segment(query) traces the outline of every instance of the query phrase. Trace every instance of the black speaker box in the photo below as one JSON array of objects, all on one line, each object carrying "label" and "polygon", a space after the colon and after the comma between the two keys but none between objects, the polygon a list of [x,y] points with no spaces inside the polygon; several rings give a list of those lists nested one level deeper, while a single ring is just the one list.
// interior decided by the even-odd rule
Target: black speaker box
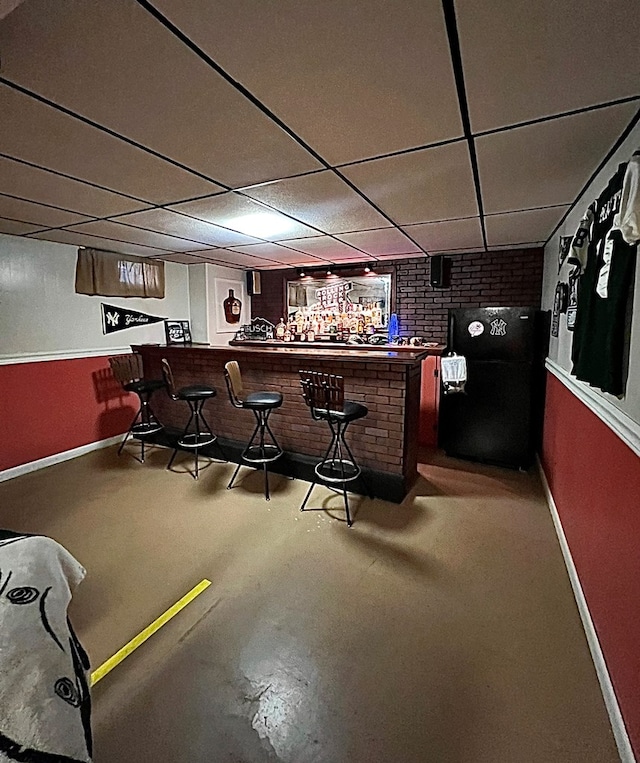
[{"label": "black speaker box", "polygon": [[261,293],[261,275],[259,271],[246,271],[247,292],[249,296],[260,295]]},{"label": "black speaker box", "polygon": [[443,255],[435,255],[430,258],[430,283],[433,288],[444,289],[451,288],[451,259]]}]

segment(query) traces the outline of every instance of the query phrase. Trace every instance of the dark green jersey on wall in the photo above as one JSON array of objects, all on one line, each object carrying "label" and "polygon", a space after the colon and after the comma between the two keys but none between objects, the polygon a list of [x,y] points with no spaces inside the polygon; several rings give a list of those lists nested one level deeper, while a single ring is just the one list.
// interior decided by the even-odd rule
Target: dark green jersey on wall
[{"label": "dark green jersey on wall", "polygon": [[575,328],[572,349],[573,373],[577,378],[614,395],[623,395],[625,386],[624,369],[625,346],[628,339],[626,335],[626,311],[633,281],[637,246],[626,244],[619,230],[613,230],[613,221],[619,207],[626,164],[621,164],[595,203],[594,215],[585,270],[580,278]]}]

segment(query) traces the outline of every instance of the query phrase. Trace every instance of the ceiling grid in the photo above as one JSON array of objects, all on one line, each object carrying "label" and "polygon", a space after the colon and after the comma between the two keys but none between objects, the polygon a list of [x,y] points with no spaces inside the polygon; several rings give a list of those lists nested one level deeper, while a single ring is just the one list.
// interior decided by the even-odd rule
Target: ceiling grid
[{"label": "ceiling grid", "polygon": [[[585,188],[640,117],[640,62],[632,57],[611,57],[611,47],[633,46],[640,19],[640,6],[633,0],[587,0],[579,18],[558,0],[371,0],[365,5],[342,0],[310,5],[290,0],[191,0],[114,0],[107,4],[71,0],[53,10],[48,0],[27,0],[0,21],[0,232],[188,263],[210,262],[251,269],[382,261],[391,258],[541,245],[559,228]],[[592,6],[602,24],[595,30],[587,10]]]}]

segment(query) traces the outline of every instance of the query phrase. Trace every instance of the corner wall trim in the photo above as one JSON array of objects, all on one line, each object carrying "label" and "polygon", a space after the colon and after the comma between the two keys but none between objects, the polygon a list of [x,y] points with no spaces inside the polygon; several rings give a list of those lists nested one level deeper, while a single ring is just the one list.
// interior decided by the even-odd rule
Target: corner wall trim
[{"label": "corner wall trim", "polygon": [[619,754],[622,763],[637,763],[630,741],[595,628],[563,528],[557,508],[541,463],[538,458],[537,465],[544,492],[552,518],[570,581],[593,661]]},{"label": "corner wall trim", "polygon": [[603,395],[584,383],[579,381],[553,360],[547,358],[544,366],[557,378],[582,402],[628,445],[636,454],[640,457],[640,424],[636,422],[612,403]]},{"label": "corner wall trim", "polygon": [[119,435],[94,442],[40,459],[16,466],[0,472],[0,482],[8,480],[58,463],[78,457],[90,452],[108,447],[121,441],[124,433]]}]

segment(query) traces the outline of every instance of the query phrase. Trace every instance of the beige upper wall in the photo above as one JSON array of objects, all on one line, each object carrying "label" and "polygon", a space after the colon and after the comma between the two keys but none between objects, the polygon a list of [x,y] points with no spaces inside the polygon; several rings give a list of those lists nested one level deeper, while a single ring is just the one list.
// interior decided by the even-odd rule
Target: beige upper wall
[{"label": "beige upper wall", "polygon": [[[634,129],[624,143],[591,184],[545,249],[545,261],[542,306],[550,311],[553,307],[554,293],[558,277],[557,259],[558,255],[559,237],[571,235],[575,233],[581,217],[588,206],[602,191],[620,163],[627,161],[640,145],[640,123]],[[581,381],[576,383],[595,392],[598,396],[608,401],[632,419],[636,424],[640,424],[640,263],[636,267],[633,301],[633,316],[630,341],[629,370],[625,397],[619,400],[613,396],[590,387]],[[571,372],[571,348],[572,334],[566,330],[566,318],[561,316],[559,336],[550,340],[549,358],[557,363],[566,371]]]},{"label": "beige upper wall", "polygon": [[74,290],[77,247],[0,234],[0,362],[8,363],[54,356],[99,354],[128,348],[132,343],[165,342],[164,323],[134,327],[108,335],[102,333],[101,302],[173,319],[190,319],[188,266],[166,262],[166,295],[164,299],[101,297],[76,294]]},{"label": "beige upper wall", "polygon": [[[245,279],[245,271],[216,265],[204,264],[189,265],[189,286],[191,309],[192,333],[194,342],[205,342],[215,346],[225,346],[234,336],[238,326],[251,321],[251,298],[246,294]],[[241,320],[237,326],[230,327],[221,325],[218,301],[227,297],[229,282],[237,282],[242,288],[241,293],[234,294],[242,301]]]}]

